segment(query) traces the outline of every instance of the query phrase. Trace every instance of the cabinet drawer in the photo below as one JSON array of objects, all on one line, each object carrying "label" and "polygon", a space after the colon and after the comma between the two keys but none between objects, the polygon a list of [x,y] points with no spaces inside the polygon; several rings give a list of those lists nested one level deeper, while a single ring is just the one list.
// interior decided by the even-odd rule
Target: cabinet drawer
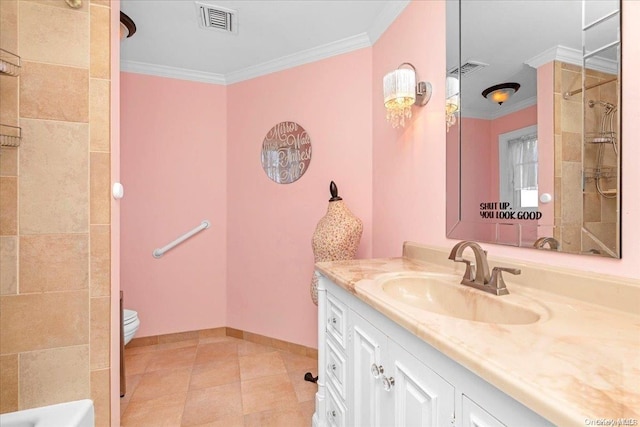
[{"label": "cabinet drawer", "polygon": [[330,385],[327,388],[328,394],[328,398],[326,402],[327,413],[326,416],[326,422],[328,426],[333,427],[347,427],[346,418],[346,411],[345,407],[340,400],[335,391]]},{"label": "cabinet drawer", "polygon": [[326,376],[328,380],[335,388],[342,399],[346,400],[346,359],[342,351],[336,348],[334,344],[329,340],[327,343],[327,357]]},{"label": "cabinet drawer", "polygon": [[327,293],[327,333],[341,346],[342,350],[346,350],[347,332],[347,306],[334,297],[329,293]]}]

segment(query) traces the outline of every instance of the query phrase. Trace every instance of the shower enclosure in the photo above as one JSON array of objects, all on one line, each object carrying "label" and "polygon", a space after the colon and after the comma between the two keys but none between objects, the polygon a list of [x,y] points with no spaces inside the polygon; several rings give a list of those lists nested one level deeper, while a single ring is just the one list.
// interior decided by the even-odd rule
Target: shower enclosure
[{"label": "shower enclosure", "polygon": [[[583,220],[581,246],[581,252],[615,257],[619,256],[619,238],[620,174],[620,135],[618,110],[620,95],[619,75],[620,53],[619,10],[613,2],[593,2],[583,1],[583,91],[582,95],[583,113],[583,213]],[[603,10],[601,4],[607,5]]]}]

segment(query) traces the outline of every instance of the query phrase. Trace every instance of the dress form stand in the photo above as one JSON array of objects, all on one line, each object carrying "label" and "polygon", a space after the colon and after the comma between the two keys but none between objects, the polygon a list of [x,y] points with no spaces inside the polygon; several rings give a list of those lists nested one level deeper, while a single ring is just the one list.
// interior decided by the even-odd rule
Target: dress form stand
[{"label": "dress form stand", "polygon": [[[331,196],[326,214],[318,223],[312,238],[312,245],[315,262],[327,261],[348,260],[354,258],[358,248],[363,229],[362,221],[358,218],[354,216],[346,206],[342,198],[338,196],[338,190],[336,184],[331,180],[330,187]],[[311,287],[311,296],[313,301],[317,306],[317,277],[313,273]]]}]

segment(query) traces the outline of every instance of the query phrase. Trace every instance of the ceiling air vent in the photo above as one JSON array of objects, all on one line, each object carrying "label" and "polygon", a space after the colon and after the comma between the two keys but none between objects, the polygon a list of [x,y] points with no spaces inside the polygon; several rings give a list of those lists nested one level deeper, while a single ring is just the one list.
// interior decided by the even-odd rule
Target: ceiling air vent
[{"label": "ceiling air vent", "polygon": [[487,64],[476,61],[468,61],[459,67],[452,68],[454,69],[449,70],[448,74],[453,75],[457,75],[459,70],[461,76],[466,76],[470,74],[475,71],[479,70],[489,65]]},{"label": "ceiling air vent", "polygon": [[195,2],[199,18],[199,25],[203,28],[221,31],[229,33],[237,34],[238,30],[238,26],[237,11],[213,5]]}]

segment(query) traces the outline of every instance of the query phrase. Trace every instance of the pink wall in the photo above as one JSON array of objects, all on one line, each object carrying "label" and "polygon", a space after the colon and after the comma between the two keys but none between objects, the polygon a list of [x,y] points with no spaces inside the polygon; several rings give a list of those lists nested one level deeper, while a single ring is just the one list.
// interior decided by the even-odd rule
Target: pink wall
[{"label": "pink wall", "polygon": [[461,217],[464,221],[483,222],[479,215],[480,203],[497,200],[492,193],[492,179],[495,159],[492,157],[494,153],[493,147],[494,143],[491,133],[491,121],[487,120],[462,117],[459,122],[462,127],[462,141],[461,148],[462,154],[460,162],[461,169],[465,171],[461,178],[461,190],[464,194],[468,194],[472,196],[462,200]]},{"label": "pink wall", "polygon": [[[400,255],[404,240],[424,241],[445,241],[445,204],[446,198],[445,175],[446,150],[445,143],[444,99],[445,63],[445,1],[414,1],[408,6],[373,46],[372,87],[373,161],[373,256]],[[410,62],[416,67],[419,79],[431,82],[433,86],[433,94],[428,104],[422,108],[414,107],[414,117],[406,128],[393,129],[386,120],[383,103],[382,82],[384,75],[396,68],[403,62]]]},{"label": "pink wall", "polygon": [[[555,147],[554,124],[554,63],[550,62],[541,66],[537,70],[537,106],[539,173],[539,194],[546,193],[554,195],[555,183]],[[553,236],[554,210],[554,199],[550,203],[544,204],[539,204],[539,210],[543,215],[539,223],[545,227],[540,228],[539,232],[539,236]]]},{"label": "pink wall", "polygon": [[[358,257],[371,257],[371,201],[371,48],[357,51],[228,86],[228,326],[313,347],[317,345],[317,309],[311,300],[309,290],[314,261],[311,246],[311,238],[318,220],[326,213],[331,179],[337,183],[339,192],[352,212],[364,221],[364,229]],[[283,185],[270,181],[261,167],[260,152],[263,139],[270,128],[281,121],[295,121],[306,129],[311,138],[312,160],[306,173],[295,183]]]},{"label": "pink wall", "polygon": [[[226,326],[226,271],[227,183],[226,87],[216,85],[121,72],[121,179],[125,188],[125,196],[121,202],[121,288],[124,292],[125,307],[138,311],[141,322],[137,337]],[[212,226],[158,259],[152,258],[152,250],[165,245],[198,225],[206,218]]]},{"label": "pink wall", "polygon": [[[400,256],[403,240],[410,240],[441,247],[451,247],[456,241],[445,238],[445,179],[446,175],[444,97],[445,63],[445,1],[413,1],[373,47],[373,132],[374,256]],[[532,249],[516,249],[506,246],[484,244],[490,255],[510,257],[534,262],[638,278],[638,266],[640,262],[640,197],[633,196],[640,190],[640,169],[634,166],[640,156],[640,144],[625,144],[622,169],[622,192],[624,199],[622,207],[622,259],[597,259],[568,254],[552,254]],[[392,131],[383,118],[381,97],[377,88],[383,74],[403,61],[414,61],[422,78],[434,83],[434,94],[428,105],[421,111],[413,126],[401,132]],[[634,77],[634,72],[640,65],[640,44],[623,42],[623,141],[633,141],[640,132],[640,122],[636,119],[640,114],[640,79]],[[640,40],[640,28],[632,23],[640,21],[640,1],[623,0],[623,40]]]}]

